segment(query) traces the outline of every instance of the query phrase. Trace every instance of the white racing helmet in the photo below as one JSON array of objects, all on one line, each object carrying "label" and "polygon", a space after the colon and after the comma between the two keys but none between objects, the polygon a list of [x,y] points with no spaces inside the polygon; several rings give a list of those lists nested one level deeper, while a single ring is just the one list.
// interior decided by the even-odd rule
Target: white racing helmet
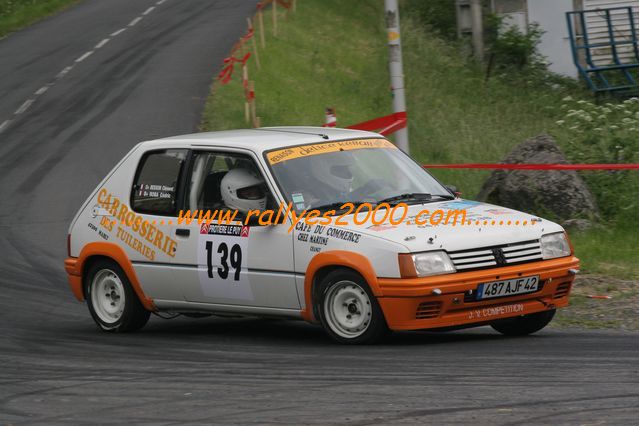
[{"label": "white racing helmet", "polygon": [[331,188],[341,193],[347,193],[351,191],[353,179],[351,168],[353,161],[349,152],[338,151],[340,152],[329,153],[311,157],[310,162],[311,172],[315,179],[325,183]]},{"label": "white racing helmet", "polygon": [[222,198],[226,206],[230,209],[234,209],[246,215],[249,210],[264,210],[266,206],[266,202],[267,198],[263,180],[250,170],[243,168],[237,168],[231,170],[225,174],[221,181],[220,188]]}]

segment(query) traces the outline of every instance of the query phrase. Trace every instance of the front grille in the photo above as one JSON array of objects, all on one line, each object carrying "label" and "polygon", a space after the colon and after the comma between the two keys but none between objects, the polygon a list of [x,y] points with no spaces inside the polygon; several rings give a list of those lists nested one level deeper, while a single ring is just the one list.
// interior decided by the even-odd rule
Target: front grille
[{"label": "front grille", "polygon": [[560,283],[557,287],[557,289],[553,297],[555,299],[557,299],[562,298],[567,296],[569,292],[571,287],[571,283],[569,282],[563,282],[565,283]]},{"label": "front grille", "polygon": [[472,270],[491,268],[524,263],[542,260],[540,243],[539,240],[529,240],[529,241],[471,249],[447,252],[451,259],[457,270],[461,272]]},{"label": "front grille", "polygon": [[422,319],[435,318],[439,316],[442,306],[442,302],[438,301],[434,301],[432,302],[424,302],[419,305],[416,312],[416,319]]}]

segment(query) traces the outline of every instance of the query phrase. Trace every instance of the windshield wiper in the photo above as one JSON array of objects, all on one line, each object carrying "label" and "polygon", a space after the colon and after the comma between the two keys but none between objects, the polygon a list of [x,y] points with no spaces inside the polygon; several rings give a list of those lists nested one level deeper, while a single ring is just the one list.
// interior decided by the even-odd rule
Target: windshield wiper
[{"label": "windshield wiper", "polygon": [[399,202],[413,200],[420,201],[424,201],[432,199],[432,195],[428,193],[406,193],[395,196],[386,198],[378,201],[377,204],[386,203],[390,203],[388,204]]},{"label": "windshield wiper", "polygon": [[436,197],[437,197],[441,198],[445,200],[452,200],[456,199],[456,197],[452,195],[446,194],[445,195],[441,194],[436,194],[431,196]]},{"label": "windshield wiper", "polygon": [[433,197],[437,197],[449,200],[455,199],[453,195],[446,195],[423,193],[407,193],[399,195],[395,196],[386,198],[378,201],[377,204],[386,203],[392,204],[407,201],[415,201],[419,202],[424,201],[431,201]]}]

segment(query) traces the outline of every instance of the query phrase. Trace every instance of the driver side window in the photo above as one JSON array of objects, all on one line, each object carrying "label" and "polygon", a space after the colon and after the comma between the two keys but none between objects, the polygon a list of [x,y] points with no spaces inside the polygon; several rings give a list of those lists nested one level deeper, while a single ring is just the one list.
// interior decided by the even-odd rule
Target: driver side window
[{"label": "driver side window", "polygon": [[187,205],[191,211],[222,210],[238,210],[240,216],[245,216],[248,210],[266,209],[267,199],[271,198],[262,175],[254,160],[246,155],[224,152],[203,151],[194,153],[192,173],[189,182]]}]

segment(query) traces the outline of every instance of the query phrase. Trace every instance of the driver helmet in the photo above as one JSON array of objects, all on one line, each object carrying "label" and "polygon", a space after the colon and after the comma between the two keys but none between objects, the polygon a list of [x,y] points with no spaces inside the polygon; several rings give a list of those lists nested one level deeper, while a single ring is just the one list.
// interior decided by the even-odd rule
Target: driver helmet
[{"label": "driver helmet", "polygon": [[259,177],[253,172],[244,168],[238,168],[228,171],[222,179],[220,188],[222,198],[226,206],[230,209],[234,209],[245,215],[251,210],[264,210],[267,198],[264,184],[264,180]]},{"label": "driver helmet", "polygon": [[329,153],[311,157],[310,162],[310,166],[311,172],[314,178],[326,184],[331,188],[343,194],[350,193],[353,181],[353,176],[351,169],[353,162],[351,155],[347,152],[339,151],[340,152]]}]

